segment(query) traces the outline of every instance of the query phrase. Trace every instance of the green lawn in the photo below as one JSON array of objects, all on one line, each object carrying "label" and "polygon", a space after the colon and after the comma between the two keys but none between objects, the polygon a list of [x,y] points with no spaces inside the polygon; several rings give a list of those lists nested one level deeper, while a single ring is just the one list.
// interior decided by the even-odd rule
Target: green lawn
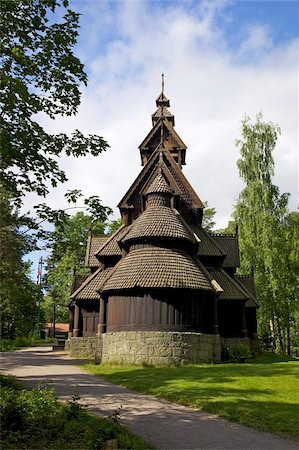
[{"label": "green lawn", "polygon": [[256,359],[248,364],[238,364],[196,365],[181,367],[172,367],[158,368],[130,366],[106,366],[91,364],[87,364],[82,367],[92,373],[100,376],[111,382],[125,386],[131,389],[163,398],[178,403],[207,411],[228,419],[262,430],[299,439],[299,362],[290,358],[280,358],[273,355],[267,355]]}]

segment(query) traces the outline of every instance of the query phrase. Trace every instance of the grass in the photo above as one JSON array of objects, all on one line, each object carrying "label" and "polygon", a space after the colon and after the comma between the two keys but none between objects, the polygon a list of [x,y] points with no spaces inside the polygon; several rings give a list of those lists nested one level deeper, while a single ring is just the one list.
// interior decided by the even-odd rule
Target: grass
[{"label": "grass", "polygon": [[20,349],[21,348],[35,346],[36,346],[54,341],[53,340],[48,338],[46,339],[37,339],[37,338],[33,336],[34,337],[19,337],[15,339],[6,339],[0,338],[0,351],[5,352],[9,352]]},{"label": "grass", "polygon": [[120,425],[116,414],[107,419],[101,418],[86,412],[75,397],[72,401],[63,403],[58,400],[53,390],[45,388],[34,389],[30,391],[23,388],[14,378],[0,375],[1,394],[0,401],[1,437],[1,449],[37,449],[46,448],[50,450],[80,449],[89,450],[87,449],[100,450],[110,440],[115,440],[119,449],[148,449],[152,448],[139,437]]},{"label": "grass", "polygon": [[153,395],[173,402],[207,411],[233,421],[265,431],[271,432],[281,436],[299,439],[299,385],[298,381],[299,369],[299,364],[298,360],[273,354],[264,354],[247,364],[225,364],[209,365],[205,364],[180,367],[170,367],[106,366],[91,364],[83,365],[84,369],[109,381],[137,391]]}]

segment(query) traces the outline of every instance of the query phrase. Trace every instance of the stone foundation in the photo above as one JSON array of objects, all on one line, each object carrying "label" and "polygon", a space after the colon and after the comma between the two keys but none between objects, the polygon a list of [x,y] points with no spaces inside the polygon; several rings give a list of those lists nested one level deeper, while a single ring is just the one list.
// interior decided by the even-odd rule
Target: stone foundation
[{"label": "stone foundation", "polygon": [[161,366],[166,365],[179,365],[192,364],[204,362],[220,362],[221,346],[219,335],[210,335],[198,333],[180,332],[157,332],[131,331],[129,332],[115,332],[102,334],[96,337],[84,338],[71,338],[67,341],[66,348],[72,356],[77,356],[91,358],[95,358],[97,362],[108,364],[117,363],[115,364],[157,365]]},{"label": "stone foundation", "polygon": [[94,359],[96,354],[100,352],[101,344],[101,340],[96,336],[91,337],[85,337],[87,338],[79,337],[73,337],[68,339],[65,344],[65,351],[68,351],[72,357],[78,357],[83,358]]}]

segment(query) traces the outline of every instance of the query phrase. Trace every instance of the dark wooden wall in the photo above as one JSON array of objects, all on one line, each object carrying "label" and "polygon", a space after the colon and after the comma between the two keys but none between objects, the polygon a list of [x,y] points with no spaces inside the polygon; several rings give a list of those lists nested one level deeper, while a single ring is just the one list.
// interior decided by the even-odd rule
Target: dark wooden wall
[{"label": "dark wooden wall", "polygon": [[238,301],[224,301],[222,300],[218,302],[218,313],[219,333],[221,336],[226,338],[231,337],[244,337],[243,331],[244,329],[244,319],[245,309],[244,302]]},{"label": "dark wooden wall", "polygon": [[200,296],[191,292],[179,292],[174,290],[172,294],[167,296],[162,292],[153,292],[142,295],[113,295],[108,298],[107,325],[107,332],[127,330],[170,331],[196,331],[200,332],[213,333],[214,327],[214,309],[213,296],[206,294]]}]

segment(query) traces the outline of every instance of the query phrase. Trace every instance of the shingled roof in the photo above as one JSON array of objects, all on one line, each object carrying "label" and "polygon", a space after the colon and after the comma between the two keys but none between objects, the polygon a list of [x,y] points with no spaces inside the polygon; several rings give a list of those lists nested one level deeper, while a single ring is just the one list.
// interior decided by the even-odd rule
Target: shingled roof
[{"label": "shingled roof", "polygon": [[183,225],[182,223],[176,215],[169,207],[158,206],[154,208],[147,208],[137,219],[133,224],[131,229],[128,233],[122,240],[123,243],[143,237],[167,237],[177,239],[183,239],[193,243],[196,242],[194,238]]},{"label": "shingled roof", "polygon": [[74,275],[74,277],[71,289],[71,294],[77,290],[89,276],[90,275],[80,276]]},{"label": "shingled roof", "polygon": [[190,226],[200,241],[198,249],[198,255],[201,256],[205,256],[220,257],[224,259],[225,255],[224,251],[222,250],[215,240],[211,237],[207,231],[197,225],[191,224],[190,225]]},{"label": "shingled roof", "polygon": [[100,264],[98,260],[95,255],[103,245],[108,240],[108,236],[95,236],[89,235],[87,244],[85,262],[85,266],[90,267],[99,267]]},{"label": "shingled roof", "polygon": [[100,288],[102,286],[103,282],[109,274],[113,268],[109,268],[103,269],[100,268],[86,279],[82,285],[71,295],[70,300],[99,300],[101,295],[97,292]]},{"label": "shingled roof", "polygon": [[128,226],[122,225],[119,229],[115,231],[113,235],[108,238],[105,243],[100,249],[97,253],[96,256],[100,258],[102,257],[121,256],[121,250],[118,241],[127,233],[131,226]]},{"label": "shingled roof", "polygon": [[157,175],[152,182],[145,192],[145,196],[153,193],[164,193],[173,194],[173,191],[169,185],[166,181],[162,173],[158,173]]},{"label": "shingled roof", "polygon": [[228,268],[235,268],[240,266],[240,259],[238,239],[237,235],[229,235],[211,234],[212,238],[223,251],[226,255],[224,260],[223,267]]},{"label": "shingled roof", "polygon": [[251,299],[247,301],[245,306],[248,307],[259,307],[254,279],[254,277],[252,276],[236,275],[235,277],[236,281],[240,283],[242,287],[251,297]]},{"label": "shingled roof", "polygon": [[214,291],[210,281],[201,270],[195,260],[184,252],[179,250],[156,247],[146,247],[133,250],[115,266],[111,275],[101,289],[103,292],[139,288],[160,288],[183,289]]},{"label": "shingled roof", "polygon": [[214,277],[218,284],[222,287],[223,291],[219,296],[219,300],[243,300],[247,301],[252,297],[248,292],[244,290],[240,284],[226,273],[223,269],[216,269],[212,267],[208,267],[207,269],[210,274]]}]

